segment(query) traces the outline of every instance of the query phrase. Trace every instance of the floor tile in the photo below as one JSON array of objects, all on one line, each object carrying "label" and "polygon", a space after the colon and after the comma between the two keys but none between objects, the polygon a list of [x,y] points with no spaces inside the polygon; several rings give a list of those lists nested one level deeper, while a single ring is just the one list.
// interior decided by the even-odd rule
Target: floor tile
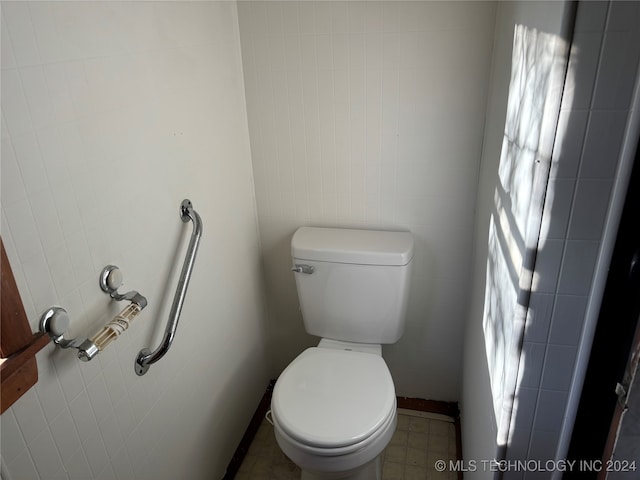
[{"label": "floor tile", "polygon": [[[451,472],[437,472],[434,467],[436,460],[456,460],[456,444],[454,421],[441,415],[431,415],[420,412],[414,412],[404,409],[398,415],[398,421],[396,431],[382,456],[382,466],[383,480],[454,480],[457,476]],[[283,454],[276,442],[272,427],[268,422],[263,421],[236,475],[236,480],[296,480],[300,478],[300,469]]]}]

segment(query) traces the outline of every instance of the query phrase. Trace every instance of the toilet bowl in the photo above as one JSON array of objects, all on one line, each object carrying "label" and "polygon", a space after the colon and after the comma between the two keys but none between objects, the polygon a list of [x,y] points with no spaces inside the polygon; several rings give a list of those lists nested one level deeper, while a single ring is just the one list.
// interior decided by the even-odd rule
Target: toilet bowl
[{"label": "toilet bowl", "polygon": [[356,351],[347,344],[343,344],[344,348],[336,348],[334,341],[331,347],[320,346],[307,349],[294,360],[279,377],[273,392],[271,411],[276,439],[282,451],[303,470],[303,479],[377,479],[380,471],[379,456],[389,442],[396,428],[396,400],[393,382],[389,371],[382,357],[375,353]]},{"label": "toilet bowl", "polygon": [[292,361],[276,381],[271,403],[271,415],[277,442],[284,453],[302,469],[302,480],[381,480],[380,455],[391,439],[396,427],[396,398],[392,377],[382,357],[382,344],[392,344],[399,340],[404,330],[414,248],[413,236],[408,232],[400,232],[308,227],[300,227],[294,235],[291,244],[297,290],[305,331],[322,339],[317,347],[308,348]]}]

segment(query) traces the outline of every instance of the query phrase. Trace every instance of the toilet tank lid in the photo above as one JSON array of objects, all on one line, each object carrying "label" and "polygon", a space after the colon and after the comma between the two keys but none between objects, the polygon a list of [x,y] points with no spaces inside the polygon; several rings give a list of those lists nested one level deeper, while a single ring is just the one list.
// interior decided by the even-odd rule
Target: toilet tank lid
[{"label": "toilet tank lid", "polygon": [[414,249],[413,235],[409,232],[349,229],[343,228],[301,227],[293,234],[291,245],[292,256],[297,259],[342,263],[390,266],[400,266],[408,264],[413,257]]}]

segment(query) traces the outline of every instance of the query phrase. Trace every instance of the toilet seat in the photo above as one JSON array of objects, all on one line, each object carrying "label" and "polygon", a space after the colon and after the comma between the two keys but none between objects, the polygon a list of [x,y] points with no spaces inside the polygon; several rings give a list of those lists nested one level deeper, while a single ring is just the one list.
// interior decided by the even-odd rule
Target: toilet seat
[{"label": "toilet seat", "polygon": [[[388,436],[390,430],[392,435],[395,430],[397,421],[395,407],[390,415],[385,420],[381,427],[372,435],[359,442],[345,446],[333,448],[310,446],[293,438],[283,431],[280,426],[274,418],[274,429],[276,437],[284,438],[288,448],[284,449],[285,453],[289,453],[292,446],[300,454],[317,457],[336,457],[344,459],[350,454],[359,453],[368,453],[369,447],[376,447],[376,443],[381,437]],[[382,442],[383,447],[388,443],[388,439]],[[279,440],[281,447],[283,447]]]},{"label": "toilet seat", "polygon": [[361,448],[368,440],[373,441],[395,416],[395,391],[391,375],[381,356],[368,353],[313,347],[301,353],[284,371],[278,379],[273,393],[271,405],[273,418],[283,433],[310,453],[318,455],[341,455]]}]

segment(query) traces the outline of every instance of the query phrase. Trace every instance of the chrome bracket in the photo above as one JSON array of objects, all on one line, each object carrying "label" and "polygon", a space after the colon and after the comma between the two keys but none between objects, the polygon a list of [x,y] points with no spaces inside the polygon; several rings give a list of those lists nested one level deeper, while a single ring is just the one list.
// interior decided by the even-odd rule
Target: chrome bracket
[{"label": "chrome bracket", "polygon": [[124,294],[119,294],[118,289],[122,284],[122,275],[118,267],[114,265],[107,265],[101,272],[99,279],[100,288],[112,298],[117,301],[127,300],[137,304],[142,309],[147,306],[147,301],[145,297],[141,295],[136,291],[130,291]]},{"label": "chrome bracket", "polygon": [[83,361],[88,361],[95,357],[99,351],[98,347],[90,340],[85,337],[77,337],[70,339],[64,338],[64,334],[68,327],[69,323],[69,317],[67,311],[61,307],[54,306],[46,310],[41,317],[40,324],[40,331],[48,334],[54,343],[64,349],[70,348],[74,348],[78,349],[78,358]]},{"label": "chrome bracket", "polygon": [[313,266],[304,264],[295,264],[291,269],[292,271],[297,273],[312,274],[314,273],[315,269]]},{"label": "chrome bracket", "polygon": [[[42,314],[39,327],[41,332],[47,333],[54,343],[62,348],[76,348],[78,352],[77,357],[83,361],[91,361],[108,343],[103,343],[96,335],[92,338],[80,337],[69,339],[63,337],[70,323],[67,311],[63,307],[53,306],[48,309]],[[99,282],[101,289],[116,301],[126,300],[135,305],[135,312],[129,313],[130,317],[124,324],[119,320],[121,328],[112,331],[118,331],[117,336],[128,327],[128,323],[136,314],[147,306],[147,299],[136,291],[131,291],[120,295],[117,290],[122,283],[122,275],[117,267],[113,265],[108,265],[102,271],[99,278]],[[110,324],[118,320],[118,316],[103,329],[109,328]]]}]

